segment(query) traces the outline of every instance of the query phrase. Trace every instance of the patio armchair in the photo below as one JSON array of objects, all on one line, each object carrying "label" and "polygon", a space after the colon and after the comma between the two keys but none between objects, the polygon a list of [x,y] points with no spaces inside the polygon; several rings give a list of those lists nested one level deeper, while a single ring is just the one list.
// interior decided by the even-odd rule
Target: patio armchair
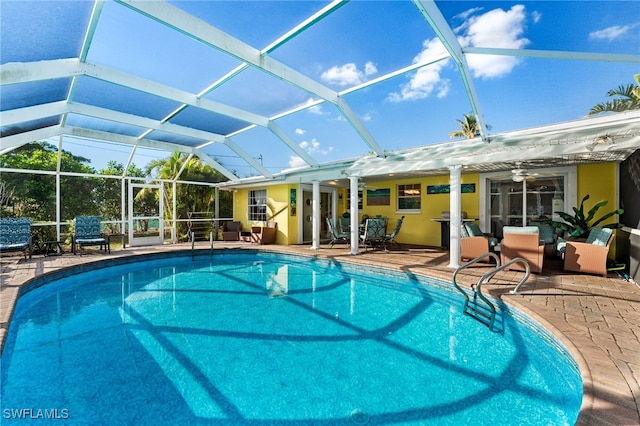
[{"label": "patio armchair", "polygon": [[0,221],[0,253],[19,251],[23,251],[26,261],[28,252],[28,258],[31,259],[32,255],[32,250],[31,222],[30,218],[2,218]]},{"label": "patio armchair", "polygon": [[72,235],[72,251],[74,255],[84,246],[100,246],[100,250],[104,250],[110,253],[110,236],[106,236],[100,232],[100,220],[98,216],[79,216],[75,218],[74,232]]},{"label": "patio armchair", "polygon": [[[545,244],[540,239],[539,231],[538,227],[534,226],[514,227],[516,226],[504,226],[503,231],[504,236],[501,245],[501,261],[503,265],[508,262],[517,257],[522,258],[528,262],[530,267],[530,271],[536,273],[542,272],[544,257]],[[510,268],[511,269],[524,271],[525,269],[520,263],[513,263]]]},{"label": "patio armchair", "polygon": [[564,251],[564,271],[570,271],[588,273],[607,276],[607,260],[610,247],[615,236],[610,228],[593,227],[585,242],[571,241],[566,241]]},{"label": "patio armchair", "polygon": [[277,222],[268,221],[266,226],[256,226],[252,227],[252,242],[257,243],[261,245],[266,244],[272,244],[275,242],[277,230]]},{"label": "patio armchair", "polygon": [[334,245],[339,242],[348,243],[350,242],[350,234],[347,232],[339,232],[335,226],[335,224],[332,218],[327,218],[327,222],[331,235],[332,240],[329,245],[331,249]]},{"label": "patio armchair", "polygon": [[460,241],[461,259],[465,260],[474,259],[487,253],[495,251],[496,247],[498,244],[498,239],[489,234],[483,233],[476,223],[467,222],[461,226]]},{"label": "patio armchair", "polygon": [[551,225],[547,223],[535,222],[530,222],[529,225],[538,227],[540,240],[544,241],[545,247],[544,251],[546,258],[552,258],[556,257],[556,252],[557,236],[554,229]]},{"label": "patio armchair", "polygon": [[241,231],[241,223],[238,221],[231,221],[229,222],[224,222],[222,229],[222,237],[223,241],[240,241]]}]

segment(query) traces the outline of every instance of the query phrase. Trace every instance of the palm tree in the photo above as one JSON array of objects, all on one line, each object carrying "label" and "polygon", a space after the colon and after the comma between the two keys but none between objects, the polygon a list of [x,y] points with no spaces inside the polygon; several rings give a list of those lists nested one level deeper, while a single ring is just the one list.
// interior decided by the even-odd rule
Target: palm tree
[{"label": "palm tree", "polygon": [[633,76],[637,84],[638,85],[630,84],[625,86],[621,85],[614,89],[608,91],[607,96],[616,98],[606,102],[597,104],[591,108],[588,114],[589,116],[607,112],[619,112],[629,110],[640,109],[640,73]]},{"label": "palm tree", "polygon": [[[460,130],[454,131],[449,134],[450,138],[463,137],[461,138],[471,139],[476,137],[480,135],[480,133],[476,117],[474,114],[463,114],[464,120],[456,119],[461,128]],[[488,128],[491,126],[485,126]]]}]

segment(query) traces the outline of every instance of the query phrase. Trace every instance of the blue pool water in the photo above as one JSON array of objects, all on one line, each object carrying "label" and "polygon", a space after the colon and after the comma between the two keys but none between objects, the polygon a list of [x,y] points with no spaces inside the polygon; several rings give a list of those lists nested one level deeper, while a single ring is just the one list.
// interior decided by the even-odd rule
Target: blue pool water
[{"label": "blue pool water", "polygon": [[212,256],[181,256],[163,257],[72,273],[27,289],[18,301],[1,361],[2,424],[24,424],[26,419],[38,424],[221,424],[324,424],[545,425],[574,424],[581,404],[582,384],[577,367],[556,341],[519,315],[507,315],[500,309],[498,334],[462,313],[461,294],[452,292],[449,284],[393,273],[346,266],[324,260],[249,252],[219,251]]}]

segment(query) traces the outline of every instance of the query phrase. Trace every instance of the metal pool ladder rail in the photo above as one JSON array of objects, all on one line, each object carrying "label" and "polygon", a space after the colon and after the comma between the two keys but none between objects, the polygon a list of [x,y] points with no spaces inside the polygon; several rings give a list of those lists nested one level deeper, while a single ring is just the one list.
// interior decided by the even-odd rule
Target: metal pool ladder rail
[{"label": "metal pool ladder rail", "polygon": [[[527,261],[522,258],[515,258],[501,266],[499,256],[494,253],[489,252],[478,257],[457,268],[454,273],[452,281],[454,285],[465,297],[465,303],[463,312],[489,327],[493,332],[496,313],[496,306],[487,297],[483,295],[481,290],[482,284],[487,282],[498,272],[506,268],[515,263],[522,263],[525,267],[525,273],[523,277],[513,290],[509,292],[516,295],[520,287],[530,276],[530,267]],[[473,297],[471,298],[468,291],[462,288],[457,282],[457,273],[486,258],[493,258],[496,262],[496,268],[495,268],[481,276],[476,283],[471,285]]]}]

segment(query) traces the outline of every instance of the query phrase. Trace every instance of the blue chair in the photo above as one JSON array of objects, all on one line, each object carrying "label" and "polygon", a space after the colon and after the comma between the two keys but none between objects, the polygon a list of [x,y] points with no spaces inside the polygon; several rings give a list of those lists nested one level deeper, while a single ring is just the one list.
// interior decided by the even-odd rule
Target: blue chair
[{"label": "blue chair", "polygon": [[334,244],[339,243],[337,242],[349,243],[350,239],[350,234],[345,232],[339,232],[336,228],[334,222],[332,218],[327,218],[327,223],[329,227],[330,233],[331,231],[332,240],[329,244],[330,248],[332,248]]},{"label": "blue chair", "polygon": [[365,247],[377,247],[383,245],[386,237],[386,218],[366,218],[365,221],[364,233],[360,235],[360,239],[362,243]]},{"label": "blue chair", "polygon": [[32,256],[32,247],[31,224],[30,218],[2,218],[0,221],[0,253],[18,251],[23,251],[25,256],[25,261],[27,258],[27,251],[30,260]]},{"label": "blue chair", "polygon": [[100,246],[100,250],[105,250],[110,254],[110,241],[109,237],[105,238],[100,230],[100,220],[98,216],[79,216],[75,218],[75,230],[72,236],[72,251],[74,255],[84,246]]},{"label": "blue chair", "polygon": [[386,234],[384,241],[384,248],[387,249],[388,245],[392,245],[393,244],[399,247],[400,247],[400,245],[396,240],[397,236],[399,233],[402,226],[403,222],[405,216],[403,216],[399,219],[397,219],[395,228],[394,229],[390,234]]}]

